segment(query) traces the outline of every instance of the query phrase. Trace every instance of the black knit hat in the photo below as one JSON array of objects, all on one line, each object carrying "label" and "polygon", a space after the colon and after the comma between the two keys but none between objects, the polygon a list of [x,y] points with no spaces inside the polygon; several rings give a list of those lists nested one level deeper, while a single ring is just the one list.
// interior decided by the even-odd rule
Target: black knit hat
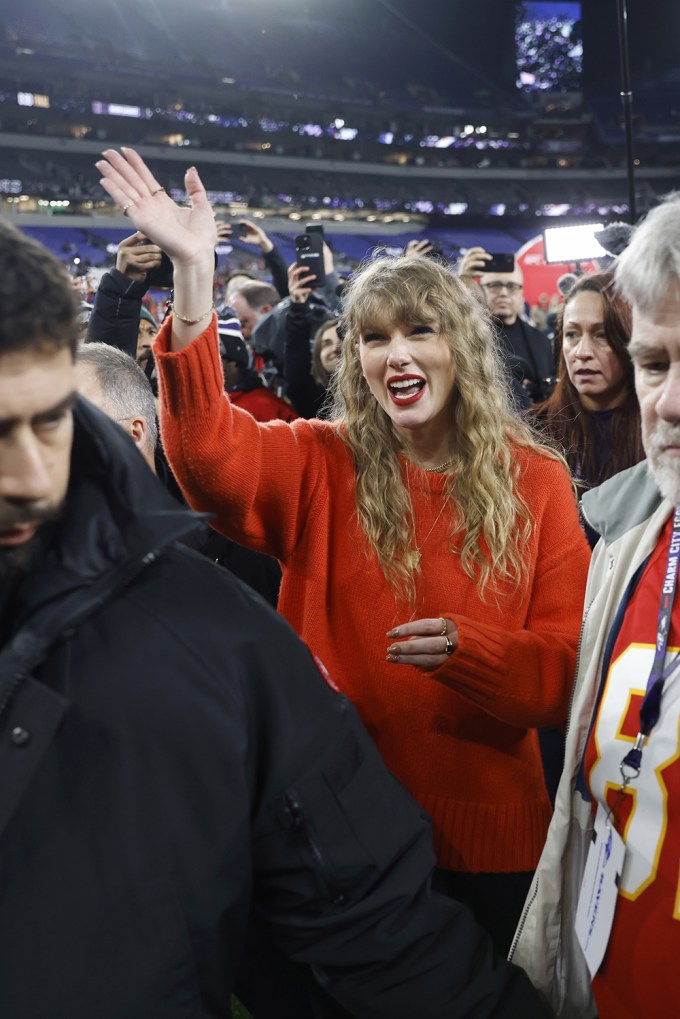
[{"label": "black knit hat", "polygon": [[220,342],[220,354],[222,358],[233,362],[242,367],[247,367],[249,363],[249,354],[241,330],[239,321],[235,314],[231,315],[218,319],[218,334]]}]

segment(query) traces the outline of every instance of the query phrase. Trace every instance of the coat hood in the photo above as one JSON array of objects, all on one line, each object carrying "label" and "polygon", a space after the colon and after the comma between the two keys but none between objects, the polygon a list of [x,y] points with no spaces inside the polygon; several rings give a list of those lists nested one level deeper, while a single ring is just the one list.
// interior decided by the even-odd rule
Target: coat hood
[{"label": "coat hood", "polygon": [[590,526],[609,544],[651,516],[664,499],[649,471],[647,461],[643,460],[632,467],[615,475],[597,487],[585,493],[581,501],[581,506],[584,517]]}]

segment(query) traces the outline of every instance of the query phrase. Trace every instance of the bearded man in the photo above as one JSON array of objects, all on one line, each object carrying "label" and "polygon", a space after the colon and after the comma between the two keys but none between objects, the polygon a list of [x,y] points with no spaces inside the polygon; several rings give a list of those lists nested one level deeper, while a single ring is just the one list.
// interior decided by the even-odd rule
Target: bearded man
[{"label": "bearded man", "polygon": [[568,731],[565,768],[557,794],[554,818],[511,956],[546,994],[560,1017],[614,1019],[664,1019],[678,1013],[680,974],[676,962],[680,948],[680,812],[673,808],[680,798],[680,605],[675,595],[680,554],[680,197],[676,193],[650,213],[617,263],[616,284],[633,309],[632,354],[647,459],[583,496],[584,516],[601,535],[591,563],[574,699]]}]

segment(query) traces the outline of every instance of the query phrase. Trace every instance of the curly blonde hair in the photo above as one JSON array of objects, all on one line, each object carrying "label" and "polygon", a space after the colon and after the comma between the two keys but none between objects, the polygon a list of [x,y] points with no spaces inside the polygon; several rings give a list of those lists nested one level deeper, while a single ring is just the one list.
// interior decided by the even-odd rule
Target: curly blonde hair
[{"label": "curly blonde hair", "polygon": [[528,568],[524,552],[533,527],[530,513],[518,490],[518,467],[512,444],[541,450],[554,459],[557,455],[538,443],[531,428],[514,414],[503,361],[488,312],[448,268],[432,259],[412,255],[378,258],[364,265],[343,293],[344,354],[332,383],[334,400],[333,416],[341,421],[340,434],[353,452],[356,475],[355,491],[358,517],[385,575],[396,594],[414,602],[417,567],[408,553],[415,543],[415,521],[410,492],[404,484],[398,455],[403,449],[389,417],[372,394],[362,372],[358,349],[362,334],[380,327],[438,322],[442,340],[448,344],[454,369],[454,402],[450,429],[457,456],[447,475],[446,490],[454,521],[449,544],[462,531],[461,564],[466,574],[475,580],[482,600],[489,588],[508,583],[516,590],[526,578]]}]

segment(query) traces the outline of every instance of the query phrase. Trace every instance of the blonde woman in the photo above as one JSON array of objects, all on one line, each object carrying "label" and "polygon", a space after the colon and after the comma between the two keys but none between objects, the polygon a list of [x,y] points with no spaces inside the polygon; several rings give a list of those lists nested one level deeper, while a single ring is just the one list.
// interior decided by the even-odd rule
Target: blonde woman
[{"label": "blonde woman", "polygon": [[170,462],[192,505],[214,515],[214,525],[227,536],[278,558],[284,569],[279,608],[327,669],[329,680],[354,702],[391,769],[431,815],[442,886],[470,904],[501,950],[507,949],[551,816],[534,727],[560,724],[566,718],[589,554],[579,524],[569,478],[563,462],[537,444],[528,428],[512,414],[488,314],[458,280],[433,260],[410,256],[374,261],[358,274],[346,294],[344,354],[337,380],[336,419],[259,423],[224,397],[215,318],[211,313],[214,224],[197,172],[186,175],[193,210],[177,208],[133,152],[100,165],[109,191],[133,220],[170,255],[175,265],[174,315],[161,329],[155,347],[160,383],[162,436]]}]

